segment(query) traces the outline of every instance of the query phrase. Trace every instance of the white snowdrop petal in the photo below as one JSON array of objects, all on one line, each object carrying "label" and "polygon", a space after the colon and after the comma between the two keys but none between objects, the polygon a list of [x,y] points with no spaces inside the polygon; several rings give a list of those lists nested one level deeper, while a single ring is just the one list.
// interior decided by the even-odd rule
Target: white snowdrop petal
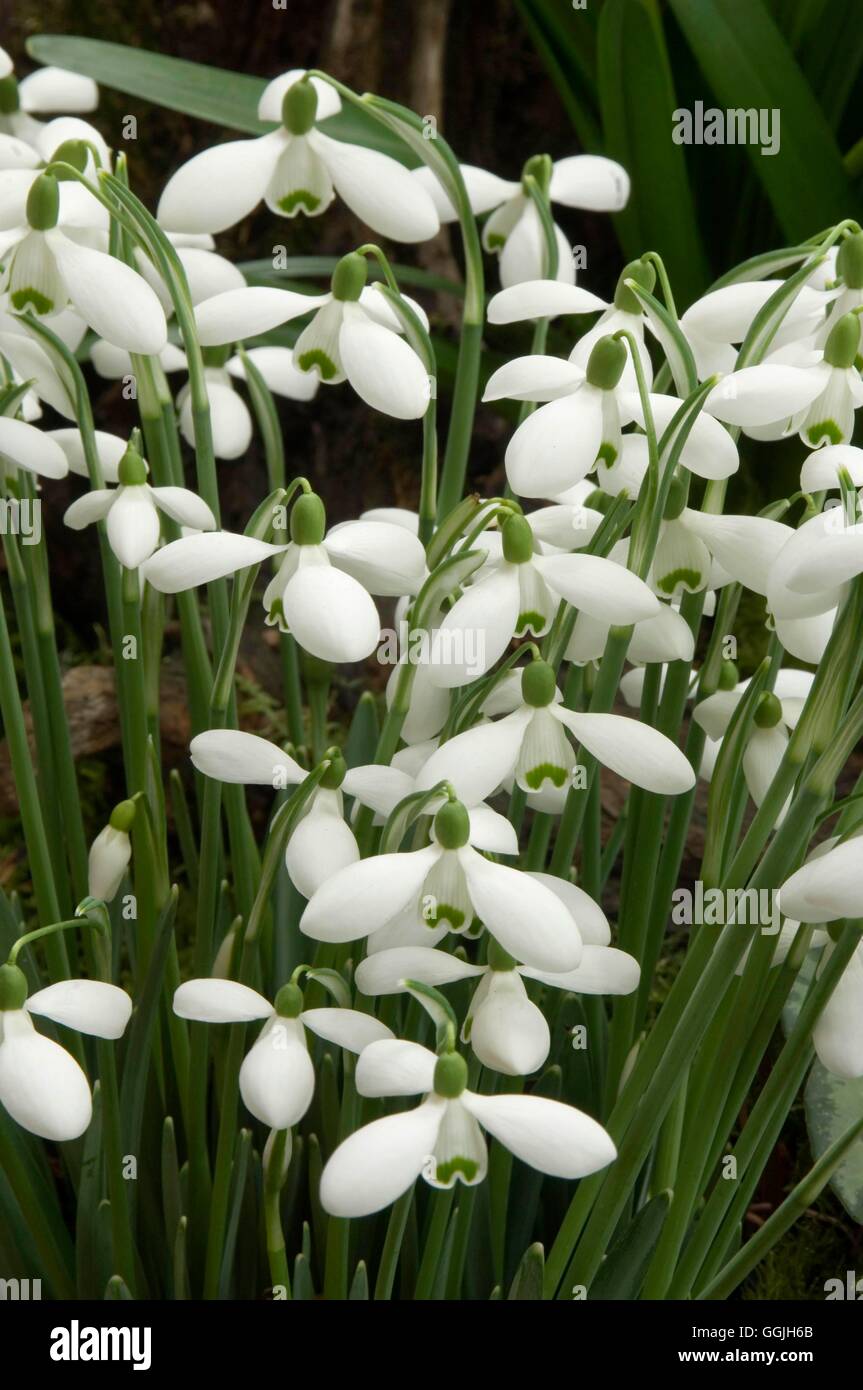
[{"label": "white snowdrop petal", "polygon": [[[61,448],[66,457],[69,470],[79,476],[88,477],[88,472],[84,449],[83,439],[79,430],[75,428],[63,428],[49,431],[43,436],[50,439]],[[117,483],[118,463],[127,449],[127,441],[116,435],[102,431],[95,431],[96,449],[105,481],[109,483]],[[0,447],[2,447],[2,435],[0,435]]]},{"label": "white snowdrop petal", "polygon": [[476,915],[505,949],[518,960],[545,969],[560,971],[574,968],[580,962],[582,947],[581,937],[571,916],[559,899],[540,883],[520,871],[488,861],[471,848],[459,852],[470,896]]},{"label": "white snowdrop petal", "polygon": [[318,793],[314,806],[302,819],[290,837],[286,850],[286,865],[291,882],[304,897],[310,898],[318,888],[341,869],[359,860],[359,850],[353,832],[338,813],[319,810],[318,803],[322,793]]},{"label": "white snowdrop petal", "polygon": [[607,946],[611,940],[610,924],[600,906],[581,888],[565,879],[539,871],[531,871],[529,876],[536,879],[551,891],[564,903],[577,925],[581,936],[585,945]]},{"label": "white snowdrop petal", "polygon": [[213,729],[195,736],[190,745],[190,754],[193,764],[203,775],[229,783],[278,787],[302,782],[307,774],[295,760],[273,743],[257,735],[232,729]]},{"label": "white snowdrop petal", "polygon": [[470,964],[447,952],[421,947],[395,947],[367,956],[357,967],[354,978],[358,989],[364,994],[373,996],[403,992],[403,980],[414,980],[436,987],[460,980],[482,976],[485,967]]},{"label": "white snowdrop petal", "polygon": [[555,706],[555,714],[566,724],[580,744],[602,763],[620,776],[648,791],[666,795],[676,795],[691,789],[695,782],[695,775],[688,761],[678,747],[663,734],[636,719],[608,714],[578,714]]},{"label": "white snowdrop petal", "polygon": [[[295,83],[306,76],[306,69],[292,69],[275,78],[267,84],[258,103],[257,114],[261,121],[281,122],[284,95]],[[318,98],[316,114],[316,121],[323,120],[341,111],[341,100],[335,88],[321,78],[313,77],[308,79],[314,88]]]},{"label": "white snowdrop petal", "polygon": [[94,489],[79,498],[69,506],[64,514],[64,523],[74,530],[80,530],[92,523],[106,517],[116,497],[116,492],[112,489]]},{"label": "white snowdrop petal", "polygon": [[97,84],[92,78],[54,66],[47,66],[36,70],[22,79],[17,87],[21,111],[45,114],[53,112],[76,113],[90,112],[97,108],[99,97]]},{"label": "white snowdrop petal", "polygon": [[618,212],[625,206],[629,198],[630,182],[627,172],[621,165],[607,157],[581,154],[554,161],[549,193],[552,200],[565,206],[600,212]]},{"label": "white snowdrop petal", "polygon": [[131,841],[127,832],[116,829],[109,824],[103,828],[91,845],[88,858],[88,891],[90,895],[107,903],[111,902],[118,891],[131,859]]},{"label": "white snowdrop petal", "polygon": [[264,286],[255,286],[226,291],[200,303],[195,309],[195,319],[201,346],[218,346],[256,336],[319,308],[329,302],[330,295],[311,295]]},{"label": "white snowdrop petal", "polygon": [[470,586],[448,612],[435,636],[428,668],[430,680],[436,685],[448,688],[461,687],[489,671],[505,651],[515,633],[520,611],[520,592],[517,566],[505,563]]},{"label": "white snowdrop petal", "polygon": [[357,394],[371,407],[394,418],[408,420],[417,419],[424,415],[431,397],[431,385],[428,372],[417,354],[403,338],[369,319],[363,312],[345,313],[339,339],[339,352],[346,377]]},{"label": "white snowdrop petal", "polygon": [[318,1037],[359,1055],[371,1043],[394,1038],[391,1030],[384,1024],[370,1015],[351,1008],[323,1007],[303,1011],[300,1017],[301,1023]]},{"label": "white snowdrop petal", "polygon": [[299,1020],[271,1017],[244,1060],[239,1073],[239,1088],[243,1102],[252,1115],[274,1130],[289,1129],[301,1119],[310,1105],[314,1091],[315,1077],[314,1067],[306,1045],[302,1026]]},{"label": "white snowdrop petal", "polygon": [[220,1023],[247,1022],[270,1017],[273,1013],[273,1005],[255,990],[234,980],[218,978],[197,978],[183,983],[176,989],[173,1000],[173,1011],[179,1017],[193,1021]]},{"label": "white snowdrop petal", "polygon": [[374,595],[396,597],[417,592],[423,581],[426,570],[425,550],[419,539],[404,527],[382,521],[362,520],[348,522],[332,529],[325,538],[324,546],[333,563],[350,575]]},{"label": "white snowdrop petal", "polygon": [[487,1096],[465,1091],[462,1102],[487,1131],[521,1160],[539,1171],[550,1175],[572,1179],[586,1176],[607,1166],[616,1156],[616,1149],[605,1129],[589,1116],[571,1106],[536,1095],[506,1094]]},{"label": "white snowdrop petal", "polygon": [[416,790],[427,790],[444,780],[451,782],[459,798],[471,807],[488,798],[500,786],[513,770],[518,756],[523,732],[531,714],[529,710],[519,711],[501,720],[476,726],[447,741],[433,753],[416,778]]},{"label": "white snowdrop petal", "polygon": [[684,514],[686,527],[702,540],[723,569],[746,587],[762,595],[767,593],[768,572],[781,551],[793,534],[792,528],[780,522],[763,517],[740,515],[718,515],[687,509]]},{"label": "white snowdrop petal", "polygon": [[727,424],[746,426],[769,425],[786,420],[813,402],[823,388],[823,378],[806,368],[768,363],[740,369],[730,374],[717,384],[707,397],[703,410]]},{"label": "white snowdrop petal", "polygon": [[248,536],[220,531],[184,537],[165,546],[152,557],[143,569],[145,580],[162,593],[176,593],[221,578],[280,553],[286,547],[273,545]]},{"label": "white snowdrop petal", "polygon": [[584,382],[584,370],[567,359],[535,354],[529,356],[512,359],[492,373],[486,385],[482,400],[488,402],[505,399],[539,402],[549,402],[571,394]]},{"label": "white snowdrop petal", "polygon": [[607,303],[583,288],[556,280],[540,279],[531,281],[525,281],[500,291],[490,299],[487,309],[488,322],[494,324],[504,324],[565,314],[586,314],[607,309]]},{"label": "white snowdrop petal", "polygon": [[863,847],[859,838],[854,837],[803,865],[779,889],[779,902],[782,912],[795,920],[807,923],[829,922],[844,917],[856,917],[860,915],[860,905],[863,900]]},{"label": "white snowdrop petal", "polygon": [[49,986],[28,997],[25,1006],[28,1012],[47,1018],[83,1033],[107,1039],[116,1039],[122,1036],[132,1013],[132,1000],[125,991],[110,983],[86,979],[68,979]]},{"label": "white snowdrop petal", "polygon": [[431,1158],[446,1107],[444,1102],[432,1098],[414,1110],[380,1119],[357,1131],[341,1144],[326,1164],[321,1178],[320,1197],[323,1208],[333,1216],[348,1218],[366,1216],[388,1206],[413,1184]]},{"label": "white snowdrop petal", "polygon": [[[246,357],[260,373],[269,389],[274,393],[296,401],[307,401],[316,396],[320,382],[316,375],[298,370],[293,361],[292,349],[275,346],[260,346],[247,349]],[[232,357],[225,366],[232,376],[245,380],[245,369],[241,357]]]},{"label": "white snowdrop petal", "polygon": [[135,569],[150,557],[158,545],[160,534],[159,516],[153,502],[150,490],[146,485],[122,486],[116,492],[107,515],[107,535],[112,551],[121,564],[129,569]]},{"label": "white snowdrop petal", "polygon": [[432,1088],[436,1063],[436,1055],[425,1046],[406,1040],[394,1039],[372,1042],[362,1053],[356,1067],[355,1080],[359,1094],[368,1097],[387,1097],[429,1093]]},{"label": "white snowdrop petal", "polygon": [[380,632],[380,620],[373,601],[365,589],[352,578],[335,567],[324,564],[302,565],[288,582],[282,597],[283,614],[290,630],[302,648],[322,660],[339,663],[360,661],[371,655],[377,646]]},{"label": "white snowdrop petal", "polygon": [[524,497],[553,498],[582,479],[593,467],[602,439],[602,393],[585,385],[576,393],[551,402],[532,413],[515,431],[506,450],[506,468],[508,481],[516,495]]},{"label": "white snowdrop petal", "polygon": [[625,626],[656,616],[660,611],[659,602],[644,581],[621,565],[602,557],[584,554],[536,557],[533,564],[551,588],[575,607],[606,623]]},{"label": "white snowdrop petal", "polygon": [[414,790],[414,778],[397,767],[374,764],[369,764],[348,770],[342,784],[343,791],[372,809],[379,815],[386,817],[391,813],[395,806]]},{"label": "white snowdrop petal", "polygon": [[[814,1026],[813,1043],[820,1062],[832,1074],[848,1079],[863,1077],[863,953],[858,947],[839,979]],[[829,958],[830,947],[823,956],[820,969],[824,969]]]},{"label": "white snowdrop petal", "polygon": [[77,243],[59,230],[50,236],[51,248],[75,309],[99,336],[118,347],[143,355],[157,355],[167,343],[167,326],[164,311],[156,294],[143,278],[121,260]]},{"label": "white snowdrop petal", "polygon": [[483,1065],[505,1075],[516,1076],[528,1075],[540,1068],[547,1059],[550,1048],[550,1030],[544,1014],[528,997],[519,974],[514,971],[495,971],[490,973],[488,989],[473,1013],[470,1030],[470,1042],[472,1049]]},{"label": "white snowdrop petal", "polygon": [[3,1018],[3,1032],[0,1044],[0,1104],[18,1125],[39,1137],[57,1142],[69,1141],[79,1137],[88,1127],[92,1114],[92,1102],[87,1079],[77,1062],[64,1048],[36,1031],[28,1014],[23,1011],[6,1011]]},{"label": "white snowdrop petal", "polygon": [[169,486],[151,488],[150,492],[160,510],[179,524],[199,530],[215,530],[217,523],[210,508],[204,500],[186,488]]},{"label": "white snowdrop petal", "polygon": [[316,130],[309,135],[309,141],[326,166],[338,195],[357,216],[375,231],[396,241],[411,243],[427,240],[439,231],[440,221],[431,197],[403,165],[382,153],[333,139]]},{"label": "white snowdrop petal", "polygon": [[469,840],[474,847],[485,852],[507,855],[517,855],[519,851],[517,832],[509,819],[485,804],[481,804],[470,808],[468,812],[470,825]]},{"label": "white snowdrop petal", "polygon": [[810,453],[804,461],[801,471],[800,486],[802,491],[811,493],[838,489],[839,485],[838,471],[841,467],[847,471],[854,486],[858,488],[863,486],[863,449],[849,444],[824,446]]},{"label": "white snowdrop petal", "polygon": [[164,187],[157,212],[159,223],[170,232],[221,232],[233,226],[249,214],[261,201],[280,154],[286,143],[285,132],[278,131],[259,138],[227,142],[202,151],[178,169]]},{"label": "white snowdrop petal", "polygon": [[542,972],[530,967],[520,967],[520,974],[554,987],[577,993],[596,995],[629,995],[639,986],[640,968],[637,960],[628,953],[608,945],[585,943],[581,963],[574,970],[556,975],[548,972]]},{"label": "white snowdrop petal", "polygon": [[313,939],[338,942],[357,940],[378,930],[419,897],[424,880],[441,853],[437,846],[428,846],[422,850],[373,856],[340,870],[316,892],[304,911],[300,924],[301,930]]},{"label": "white snowdrop petal", "polygon": [[31,424],[8,416],[0,416],[0,457],[16,466],[34,474],[56,479],[66,476],[69,467],[67,457],[57,441]]},{"label": "white snowdrop petal", "polygon": [[756,806],[760,806],[765,797],[782,760],[788,744],[788,737],[783,728],[779,726],[769,729],[754,728],[743,755],[743,769],[749,792]]}]

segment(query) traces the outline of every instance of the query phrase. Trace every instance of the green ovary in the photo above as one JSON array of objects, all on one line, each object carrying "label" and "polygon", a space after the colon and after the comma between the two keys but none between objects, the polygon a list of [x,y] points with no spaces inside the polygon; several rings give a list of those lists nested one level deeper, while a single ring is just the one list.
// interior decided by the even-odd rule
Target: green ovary
[{"label": "green ovary", "polygon": [[300,355],[298,361],[299,369],[305,372],[317,368],[322,379],[326,381],[330,380],[337,375],[337,368],[330,358],[320,349],[313,349]]}]

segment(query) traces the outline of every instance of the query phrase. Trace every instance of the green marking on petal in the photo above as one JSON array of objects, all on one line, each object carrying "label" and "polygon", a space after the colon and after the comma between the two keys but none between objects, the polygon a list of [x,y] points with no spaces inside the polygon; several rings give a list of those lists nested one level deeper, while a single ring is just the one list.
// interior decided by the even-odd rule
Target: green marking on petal
[{"label": "green marking on petal", "polygon": [[603,442],[600,447],[595,462],[604,464],[606,467],[611,468],[618,458],[618,451],[612,443],[608,442]]},{"label": "green marking on petal", "polygon": [[658,579],[658,588],[671,595],[679,583],[692,592],[697,592],[702,584],[702,576],[700,572],[694,569],[686,567],[681,567]]},{"label": "green marking on petal", "polygon": [[465,914],[460,908],[438,901],[423,913],[423,919],[428,927],[433,929],[441,925],[444,921],[449,922],[451,931],[458,931],[465,923]]},{"label": "green marking on petal", "polygon": [[436,1165],[436,1179],[440,1184],[450,1185],[460,1176],[468,1183],[472,1182],[477,1175],[479,1166],[476,1161],[462,1156],[455,1156],[449,1160]]},{"label": "green marking on petal", "polygon": [[330,380],[337,375],[337,367],[322,349],[316,348],[301,354],[298,360],[299,369],[305,372],[317,368],[322,379],[326,381]]},{"label": "green marking on petal", "polygon": [[492,233],[487,236],[486,243],[489,251],[502,250],[506,243],[506,238],[497,233]]},{"label": "green marking on petal", "polygon": [[842,432],[834,420],[829,419],[811,426],[807,429],[806,434],[807,441],[813,445],[817,445],[825,439],[835,445],[841,444],[843,437]]},{"label": "green marking on petal", "polygon": [[321,198],[309,190],[303,189],[297,189],[277,200],[277,205],[286,215],[290,215],[301,207],[310,213],[314,212],[321,204]]},{"label": "green marking on petal", "polygon": [[54,312],[56,306],[53,301],[36,289],[28,287],[14,291],[10,297],[12,305],[17,311],[24,311],[30,304],[37,315],[48,315]]},{"label": "green marking on petal", "polygon": [[522,636],[529,628],[535,635],[540,635],[547,629],[548,621],[544,615],[534,610],[519,613],[515,631],[516,636]]},{"label": "green marking on petal", "polygon": [[542,763],[533,768],[525,774],[524,780],[532,790],[539,790],[546,780],[550,780],[556,788],[563,787],[567,779],[567,774],[565,769],[559,766],[548,763]]}]

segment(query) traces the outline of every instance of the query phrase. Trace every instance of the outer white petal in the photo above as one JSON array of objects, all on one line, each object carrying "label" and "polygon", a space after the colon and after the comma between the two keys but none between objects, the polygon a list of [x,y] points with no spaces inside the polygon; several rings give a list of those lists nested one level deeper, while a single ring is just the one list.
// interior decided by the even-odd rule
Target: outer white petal
[{"label": "outer white petal", "polygon": [[173,1009],[177,1016],[193,1021],[218,1023],[247,1022],[270,1017],[274,1013],[273,1006],[262,995],[245,985],[233,980],[217,978],[200,978],[190,980],[180,985],[174,993]]},{"label": "outer white petal", "polygon": [[543,872],[531,871],[529,876],[536,879],[556,895],[569,911],[579,929],[579,933],[585,945],[606,946],[610,944],[611,934],[609,923],[601,907],[581,888],[565,879]]},{"label": "outer white petal", "polygon": [[800,486],[803,491],[810,492],[834,490],[839,487],[838,471],[840,467],[848,472],[855,487],[863,487],[863,449],[847,444],[822,447],[810,453],[804,461],[801,472]]},{"label": "outer white petal", "polygon": [[303,913],[300,924],[301,930],[313,939],[337,942],[357,940],[380,929],[418,897],[426,876],[441,854],[439,848],[433,845],[417,851],[379,855],[343,868],[316,892]]},{"label": "outer white petal", "polygon": [[83,1033],[107,1039],[116,1039],[122,1036],[132,1012],[132,1000],[125,991],[112,984],[88,979],[67,979],[38,991],[27,999],[25,1006],[29,1013],[45,1017]]},{"label": "outer white petal", "polygon": [[490,300],[487,309],[488,323],[503,324],[564,314],[584,314],[605,310],[608,306],[604,301],[583,288],[556,280],[542,279],[522,282],[496,293]]},{"label": "outer white petal", "polygon": [[429,1093],[432,1089],[436,1060],[435,1053],[417,1043],[399,1039],[374,1042],[362,1052],[356,1070],[355,1078],[358,1093],[367,1097],[389,1097]]},{"label": "outer white petal", "polygon": [[160,528],[159,519],[149,488],[145,485],[118,487],[107,515],[107,533],[110,546],[120,563],[129,569],[135,569],[151,556],[159,542]]},{"label": "outer white petal", "polygon": [[281,787],[302,782],[307,775],[297,762],[273,743],[257,735],[241,731],[228,729],[213,729],[197,735],[190,744],[190,753],[193,764],[202,774],[227,783]]},{"label": "outer white petal", "polygon": [[339,350],[345,375],[355,391],[371,407],[394,418],[403,419],[417,419],[426,413],[431,393],[430,377],[420,358],[403,338],[369,319],[363,311],[349,312],[357,306],[349,305],[345,309],[339,340]]},{"label": "outer white petal", "polygon": [[319,887],[341,869],[359,860],[359,850],[353,832],[343,819],[337,806],[321,807],[323,793],[319,792],[310,811],[300,822],[291,836],[286,849],[286,864],[291,881],[304,897],[310,898]]},{"label": "outer white petal", "polygon": [[[292,69],[275,78],[267,84],[258,103],[257,114],[260,121],[281,122],[283,100],[287,90],[307,74],[305,69]],[[316,120],[320,121],[338,113],[341,109],[341,100],[335,88],[320,78],[314,77],[309,79],[318,97]]]},{"label": "outer white petal", "polygon": [[333,563],[350,575],[374,595],[396,597],[417,592],[424,579],[426,571],[424,546],[406,528],[383,521],[357,520],[340,525],[329,532],[323,543]]},{"label": "outer white petal", "polygon": [[436,987],[456,981],[483,976],[486,969],[482,966],[472,965],[447,952],[421,947],[397,947],[380,951],[365,958],[357,967],[354,978],[358,989],[364,994],[371,996],[404,992],[403,980],[414,980]]},{"label": "outer white petal", "polygon": [[634,662],[667,662],[677,660],[692,661],[695,642],[692,630],[680,613],[669,604],[661,604],[659,613],[654,617],[636,623],[627,653],[628,659]]},{"label": "outer white petal", "polygon": [[817,858],[812,859],[793,874],[780,888],[779,903],[784,914],[804,923],[822,923],[845,917],[856,917],[860,915],[860,905],[863,900],[863,845],[858,837],[854,837]]},{"label": "outer white petal", "polygon": [[533,563],[551,589],[577,608],[606,623],[628,625],[660,614],[660,602],[643,581],[624,567],[606,558],[585,554],[535,557]]},{"label": "outer white petal", "polygon": [[117,830],[109,824],[97,835],[91,846],[88,859],[88,894],[107,903],[113,900],[127,871],[131,858],[131,840],[125,831]]},{"label": "outer white petal", "polygon": [[[253,427],[250,413],[243,399],[231,386],[210,380],[207,389],[210,411],[214,454],[218,459],[237,459],[247,452],[253,435]],[[180,428],[184,439],[194,449],[195,443],[193,408],[191,392],[185,391],[180,411]]]},{"label": "outer white petal", "polygon": [[518,973],[529,978],[535,979],[554,987],[577,993],[594,994],[629,995],[639,986],[640,968],[636,959],[627,953],[611,946],[585,944],[581,963],[575,970],[556,975],[521,966]]},{"label": "outer white petal", "polygon": [[[261,346],[248,349],[246,355],[260,373],[269,389],[274,393],[295,401],[307,401],[316,396],[320,383],[316,374],[300,371],[293,365],[293,353],[291,349],[274,346]],[[245,380],[245,368],[240,357],[232,357],[226,365],[231,375]]]},{"label": "outer white petal", "polygon": [[[22,381],[33,380],[35,389],[40,399],[51,406],[67,419],[75,419],[75,407],[73,403],[71,386],[58,372],[44,350],[11,315],[4,318],[4,330],[14,323],[14,331],[0,331],[0,349]],[[59,316],[55,316],[51,322],[56,325]]]},{"label": "outer white petal", "polygon": [[788,744],[787,734],[781,725],[770,729],[754,729],[745,749],[743,759],[744,774],[750,794],[756,806],[760,806],[765,797],[782,760]]},{"label": "outer white petal", "polygon": [[817,371],[799,367],[771,364],[761,364],[731,373],[716,385],[707,398],[703,409],[725,423],[744,426],[770,425],[788,419],[812,403],[823,389],[824,381]]},{"label": "outer white petal", "polygon": [[0,454],[5,460],[29,472],[56,479],[66,476],[68,469],[68,460],[60,445],[46,433],[23,421],[5,416],[0,418]]},{"label": "outer white petal", "polygon": [[[710,414],[702,414],[697,417],[684,446],[680,460],[689,470],[704,478],[714,480],[726,479],[736,473],[739,463],[737,448],[730,434]],[[664,432],[683,403],[675,397],[653,393],[649,396],[658,436]],[[635,393],[628,393],[623,397],[627,411],[639,426],[644,426],[644,416],[639,396]]]},{"label": "outer white petal", "polygon": [[469,809],[470,832],[469,841],[475,848],[491,853],[507,855],[517,855],[519,851],[517,834],[509,819],[485,804],[480,804]]},{"label": "outer white petal", "polygon": [[79,498],[69,506],[64,514],[64,523],[77,531],[83,529],[88,525],[107,516],[116,496],[116,491],[112,489],[94,489]]},{"label": "outer white petal", "polygon": [[247,1055],[240,1069],[239,1088],[245,1106],[253,1115],[273,1130],[289,1129],[301,1119],[310,1105],[314,1091],[315,1071],[307,1049],[302,1025],[298,1020],[272,1017]]},{"label": "outer white petal", "polygon": [[177,170],[163,190],[158,207],[158,220],[164,228],[175,232],[219,232],[231,227],[248,215],[261,201],[286,141],[285,132],[278,131],[259,138],[228,142],[202,151]]},{"label": "outer white petal", "polygon": [[[863,953],[858,947],[842,974],[815,1025],[813,1032],[813,1041],[819,1060],[833,1074],[847,1079],[863,1077]],[[828,947],[822,958],[820,969],[824,970],[832,948]]]},{"label": "outer white petal", "polygon": [[518,755],[524,730],[531,716],[531,710],[522,709],[494,723],[482,724],[460,734],[443,744],[428,760],[416,778],[416,790],[427,790],[444,780],[450,781],[465,804],[473,806],[489,797],[513,771]]},{"label": "outer white petal", "polygon": [[414,777],[396,767],[370,764],[348,770],[342,785],[343,791],[384,817],[388,816],[398,803],[414,791]]},{"label": "outer white petal", "polygon": [[359,661],[371,655],[377,645],[380,631],[380,620],[374,604],[365,589],[348,575],[329,564],[302,565],[288,582],[282,597],[282,606],[286,622],[301,647],[320,659],[337,663]]},{"label": "outer white petal", "polygon": [[515,633],[520,611],[520,594],[518,567],[503,562],[500,567],[468,588],[447,614],[438,631],[429,668],[430,679],[436,685],[448,688],[460,687],[489,671],[505,651]]},{"label": "outer white petal", "polygon": [[560,900],[541,883],[521,871],[487,861],[474,850],[466,848],[459,855],[475,913],[502,946],[518,960],[547,970],[560,971],[574,968],[581,960],[582,940],[572,917]]},{"label": "outer white petal", "polygon": [[54,66],[46,66],[35,71],[21,80],[18,87],[19,104],[22,111],[48,114],[52,112],[81,113],[96,110],[99,98],[98,87],[92,78]]},{"label": "outer white petal", "polygon": [[584,370],[569,360],[541,354],[515,358],[496,370],[489,379],[482,398],[485,403],[505,398],[538,402],[548,402],[568,396],[584,382]]},{"label": "outer white petal", "polygon": [[512,1076],[529,1075],[544,1064],[550,1049],[550,1030],[544,1014],[527,996],[522,980],[516,971],[492,971],[489,976],[489,985],[472,1017],[470,1032],[471,1047],[483,1065],[501,1073]]},{"label": "outer white petal", "polygon": [[309,142],[325,163],[337,193],[352,211],[372,229],[396,241],[415,242],[427,240],[438,232],[440,223],[433,201],[405,167],[384,154],[342,141],[336,141],[317,130],[309,134]]},{"label": "outer white petal", "polygon": [[589,1116],[573,1107],[536,1095],[508,1095],[486,1096],[466,1091],[461,1100],[483,1127],[521,1160],[541,1172],[570,1179],[583,1177],[607,1166],[616,1156],[616,1149],[605,1129]]},{"label": "outer white petal", "polygon": [[195,310],[195,319],[201,346],[218,346],[259,335],[316,309],[329,302],[331,295],[310,295],[263,286],[226,291],[202,302]]},{"label": "outer white petal", "polygon": [[303,1011],[300,1016],[301,1023],[319,1037],[338,1046],[358,1054],[371,1043],[394,1038],[391,1029],[370,1015],[349,1008],[323,1007]]},{"label": "outer white petal", "polygon": [[841,514],[834,508],[829,508],[813,516],[797,529],[792,531],[786,544],[775,560],[768,575],[767,607],[776,619],[791,619],[810,618],[827,613],[838,605],[842,594],[839,587],[816,590],[806,593],[791,589],[789,583],[790,577],[808,568],[813,561],[817,566],[822,556],[830,551],[837,536],[844,527]]},{"label": "outer white petal", "polygon": [[[66,457],[69,470],[80,476],[88,477],[83,441],[80,431],[75,428],[63,428],[47,432],[44,437],[49,438],[61,448]],[[116,483],[119,462],[126,450],[127,442],[119,436],[102,431],[95,431],[96,448],[105,481],[109,483]]]},{"label": "outer white petal", "polygon": [[167,486],[165,487],[151,487],[150,492],[160,510],[180,524],[199,530],[214,530],[218,524],[206,502],[190,490],[180,487]]},{"label": "outer white petal", "polygon": [[719,690],[698,703],[693,710],[693,717],[696,722],[712,740],[719,740],[724,736],[748,682],[743,682],[731,690]]},{"label": "outer white petal", "polygon": [[84,246],[59,232],[50,236],[51,248],[75,309],[97,334],[116,346],[144,355],[158,354],[167,343],[167,326],[163,309],[155,293],[142,277],[120,260]]},{"label": "outer white petal", "polygon": [[[824,531],[820,546],[808,548],[808,553],[802,553],[797,561],[789,566],[785,583],[793,593],[822,595],[842,585],[863,571],[863,523]],[[840,514],[838,509],[833,509],[833,515],[836,519]]]},{"label": "outer white petal", "polygon": [[320,1198],[324,1209],[334,1216],[348,1218],[369,1215],[391,1204],[414,1183],[431,1156],[446,1109],[446,1103],[438,1098],[431,1098],[414,1110],[380,1119],[357,1131],[341,1144],[325,1166],[320,1182]]},{"label": "outer white petal", "polygon": [[816,666],[824,654],[835,622],[836,610],[831,610],[826,613],[810,617],[792,619],[774,618],[775,629],[780,642],[787,652],[798,659]]},{"label": "outer white petal", "polygon": [[768,571],[794,532],[792,528],[780,522],[763,517],[739,515],[715,515],[688,509],[682,514],[687,528],[702,540],[725,571],[746,587],[762,595],[767,593]]},{"label": "outer white petal", "polygon": [[73,1057],[63,1047],[36,1032],[28,1014],[24,1010],[4,1013],[2,1040],[0,1044],[0,1104],[17,1124],[37,1136],[57,1142],[73,1140],[85,1132],[90,1122],[93,1107],[87,1078]]},{"label": "outer white petal", "polygon": [[543,406],[528,417],[518,428],[510,440],[506,453],[507,477],[514,492],[519,496],[553,498],[582,479],[593,467],[602,439],[602,393],[585,384],[578,392]]},{"label": "outer white petal", "polygon": [[284,551],[285,546],[277,546],[243,535],[220,531],[185,537],[169,544],[154,554],[142,571],[148,583],[163,593],[176,593],[226,576]]},{"label": "outer white petal", "polygon": [[600,212],[618,212],[627,204],[630,191],[630,181],[627,172],[619,163],[602,156],[582,154],[554,161],[549,193],[552,200],[565,206]]},{"label": "outer white petal", "polygon": [[689,790],[695,784],[695,773],[679,748],[666,737],[650,726],[626,717],[607,714],[578,714],[555,706],[552,711],[571,731],[579,742],[605,766],[645,790],[666,795],[675,795]]}]

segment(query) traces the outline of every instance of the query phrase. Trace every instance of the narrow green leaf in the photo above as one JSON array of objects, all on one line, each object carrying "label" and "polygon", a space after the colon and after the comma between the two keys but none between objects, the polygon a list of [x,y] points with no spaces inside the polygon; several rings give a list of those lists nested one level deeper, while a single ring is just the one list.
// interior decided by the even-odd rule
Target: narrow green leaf
[{"label": "narrow green leaf", "polygon": [[543,1244],[535,1243],[526,1250],[512,1283],[508,1296],[508,1301],[520,1301],[541,1300],[543,1296],[544,1258]]},{"label": "narrow green leaf", "polygon": [[590,1287],[589,1296],[591,1300],[633,1301],[638,1299],[651,1259],[669,1208],[672,1194],[666,1190],[645,1204],[611,1248]]}]

